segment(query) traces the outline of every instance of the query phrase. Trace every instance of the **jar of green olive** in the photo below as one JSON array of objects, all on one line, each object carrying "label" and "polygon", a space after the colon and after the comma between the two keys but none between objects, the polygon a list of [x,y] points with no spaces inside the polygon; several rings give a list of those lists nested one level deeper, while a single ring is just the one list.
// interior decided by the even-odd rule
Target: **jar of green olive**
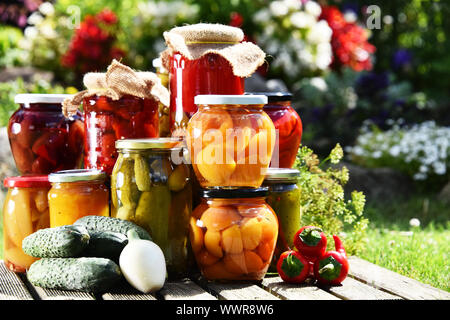
[{"label": "jar of green olive", "polygon": [[133,222],[147,230],[151,235],[152,239],[162,250],[165,256],[169,279],[180,278],[187,276],[189,265],[193,260],[189,253],[189,221],[192,208],[192,190],[190,170],[186,160],[186,149],[181,138],[165,138],[137,139],[118,140],[115,145],[118,152],[118,157],[111,176],[111,216]]},{"label": "jar of green olive", "polygon": [[280,255],[285,251],[293,248],[293,239],[295,234],[301,227],[301,206],[300,204],[301,190],[298,184],[298,179],[300,174],[297,169],[281,168],[268,168],[263,185],[269,188],[269,193],[266,200],[276,214],[279,222],[279,229],[277,242],[271,266],[269,270],[272,271],[276,270],[275,265]]}]

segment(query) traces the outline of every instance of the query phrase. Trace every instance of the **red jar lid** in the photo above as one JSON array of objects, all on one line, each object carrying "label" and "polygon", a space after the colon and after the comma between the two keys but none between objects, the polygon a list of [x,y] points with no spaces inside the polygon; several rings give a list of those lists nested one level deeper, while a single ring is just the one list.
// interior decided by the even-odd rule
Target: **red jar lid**
[{"label": "red jar lid", "polygon": [[42,188],[51,187],[51,183],[49,182],[48,175],[39,175],[35,176],[26,176],[8,177],[4,179],[4,186],[10,188],[18,187],[21,188],[31,188],[33,187],[38,188]]}]

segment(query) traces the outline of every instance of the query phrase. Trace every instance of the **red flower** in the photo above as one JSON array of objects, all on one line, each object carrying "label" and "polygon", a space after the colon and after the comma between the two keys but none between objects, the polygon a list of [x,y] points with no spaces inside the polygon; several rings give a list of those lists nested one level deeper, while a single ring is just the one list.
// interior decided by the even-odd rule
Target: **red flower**
[{"label": "red flower", "polygon": [[333,32],[331,43],[333,51],[333,61],[331,66],[334,68],[338,68],[343,65],[349,66],[356,71],[368,70],[372,70],[371,54],[375,52],[375,47],[367,41],[368,37],[366,30],[354,23],[350,23],[345,20],[339,9],[333,6],[323,6],[321,15],[319,19],[326,20]]},{"label": "red flower", "polygon": [[79,75],[83,74],[90,71],[94,71],[105,68],[113,59],[119,59],[126,55],[124,51],[114,46],[116,39],[116,35],[118,19],[114,12],[107,8],[94,16],[87,15],[76,30],[72,38],[71,42],[67,51],[63,56],[61,60],[62,65],[73,70]]},{"label": "red flower", "polygon": [[101,21],[106,24],[116,24],[118,20],[118,19],[115,13],[112,11],[108,9],[104,9],[104,10],[100,12],[97,16],[97,18]]}]

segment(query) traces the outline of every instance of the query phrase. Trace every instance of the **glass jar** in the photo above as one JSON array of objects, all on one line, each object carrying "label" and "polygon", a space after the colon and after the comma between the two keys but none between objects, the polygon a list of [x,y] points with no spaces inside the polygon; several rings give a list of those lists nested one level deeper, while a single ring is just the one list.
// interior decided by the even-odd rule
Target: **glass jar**
[{"label": "glass jar", "polygon": [[[170,107],[163,104],[159,102],[159,137],[166,137],[170,136]],[[153,60],[153,66],[156,70],[157,76],[161,79],[161,83],[164,87],[168,88],[169,75],[167,70],[162,66],[162,62],[160,58],[158,58]]]},{"label": "glass jar", "polygon": [[292,168],[301,142],[302,132],[302,122],[300,117],[296,111],[291,107],[292,94],[284,92],[268,92],[266,93],[246,93],[249,94],[265,94],[268,98],[268,103],[264,106],[264,110],[272,120],[278,133],[277,136],[275,149],[278,152],[274,152],[270,167]]},{"label": "glass jar", "polygon": [[90,215],[105,216],[109,216],[109,189],[105,186],[106,174],[97,170],[69,170],[53,173],[49,175],[49,180],[52,184],[52,187],[48,194],[50,214],[50,226],[54,227],[73,224],[77,220],[82,217]]},{"label": "glass jar", "polygon": [[172,135],[183,135],[189,119],[194,115],[197,109],[194,99],[195,95],[212,94],[242,95],[244,92],[244,78],[238,77],[233,74],[231,64],[224,58],[217,54],[207,54],[196,60],[189,60],[179,53],[175,53],[170,58],[169,80],[170,96],[170,123]]},{"label": "glass jar", "polygon": [[276,263],[280,255],[285,251],[294,248],[293,241],[295,233],[301,228],[301,190],[298,185],[298,181],[300,173],[297,169],[279,168],[268,168],[263,185],[269,188],[269,193],[267,197],[267,202],[272,208],[278,217],[279,225],[279,232],[275,251],[272,264],[270,269],[276,272]]},{"label": "glass jar", "polygon": [[153,99],[145,99],[129,95],[127,95],[117,100],[113,100],[105,96],[94,96],[83,99],[83,105],[85,116],[85,126],[86,132],[85,136],[86,152],[84,162],[86,168],[100,170],[110,175],[118,155],[114,144],[116,140],[131,138],[151,138],[159,136],[159,119],[158,110],[159,106],[157,101]]},{"label": "glass jar", "polygon": [[8,188],[8,192],[4,201],[3,210],[3,258],[7,267],[14,272],[24,273],[37,258],[32,257],[24,253],[22,249],[22,240],[29,235],[40,229],[49,228],[49,215],[47,194],[51,186],[48,180],[48,176],[35,176],[9,177],[4,180],[4,186]]},{"label": "glass jar", "polygon": [[156,139],[130,139],[120,140],[115,143],[119,154],[111,179],[112,216],[118,218],[131,221],[147,230],[151,235],[154,242],[161,248],[164,253],[169,279],[186,277],[191,257],[188,253],[189,218],[192,210],[192,188],[189,168],[184,159],[185,148],[182,144],[182,139],[176,138],[158,138]]},{"label": "glass jar", "polygon": [[265,171],[269,165],[275,142],[275,129],[271,119],[263,110],[263,106],[267,101],[266,96],[224,95],[201,95],[194,98],[199,106],[199,110],[189,121],[186,137],[191,157],[191,161],[198,180],[202,188],[221,187],[260,187],[264,179]]},{"label": "glass jar", "polygon": [[275,213],[265,201],[267,193],[267,188],[257,188],[255,189],[214,189],[202,191],[202,203],[193,211],[190,221],[190,243],[196,259],[197,264],[203,276],[209,280],[252,280],[257,281],[263,279],[272,259],[278,233],[278,223]]},{"label": "glass jar", "polygon": [[84,128],[82,114],[78,111],[75,116],[66,119],[62,113],[62,101],[71,95],[61,94],[17,94],[14,101],[21,106],[15,111],[9,119],[8,128],[9,141],[16,166],[20,174],[24,175],[29,174],[40,175],[66,169],[73,169],[82,167]]}]

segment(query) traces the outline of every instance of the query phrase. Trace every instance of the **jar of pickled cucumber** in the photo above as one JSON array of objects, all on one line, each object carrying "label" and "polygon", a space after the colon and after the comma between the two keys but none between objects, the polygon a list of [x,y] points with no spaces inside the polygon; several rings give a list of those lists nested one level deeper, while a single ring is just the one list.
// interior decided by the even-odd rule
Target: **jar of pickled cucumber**
[{"label": "jar of pickled cucumber", "polygon": [[77,220],[82,217],[90,215],[109,216],[109,188],[105,185],[106,177],[106,173],[96,170],[79,169],[81,170],[68,170],[56,172],[49,175],[49,180],[52,184],[52,187],[48,194],[50,214],[50,226],[54,227],[73,224]]},{"label": "jar of pickled cucumber", "polygon": [[202,191],[202,203],[193,211],[190,221],[190,243],[196,259],[197,264],[203,276],[209,280],[227,281],[240,280],[259,281],[264,277],[272,259],[278,233],[278,223],[276,215],[266,202],[267,188],[250,188],[248,189],[210,189]]},{"label": "jar of pickled cucumber", "polygon": [[49,227],[49,213],[47,195],[51,186],[47,175],[41,176],[33,176],[9,177],[4,180],[4,185],[8,190],[3,207],[3,258],[7,267],[14,272],[25,272],[37,258],[32,257],[24,253],[22,249],[22,241],[25,237],[38,230]]},{"label": "jar of pickled cucumber", "polygon": [[280,226],[277,242],[272,264],[270,270],[276,271],[276,263],[280,255],[286,250],[294,248],[293,243],[294,235],[301,227],[301,208],[300,204],[301,190],[298,185],[298,181],[300,173],[297,169],[281,168],[268,168],[263,185],[269,188],[269,193],[266,202],[270,205],[277,215]]},{"label": "jar of pickled cucumber", "polygon": [[188,252],[189,219],[192,209],[192,187],[189,167],[186,163],[185,156],[186,149],[183,144],[183,140],[179,138],[156,138],[154,139],[128,139],[116,141],[116,145],[119,155],[111,177],[112,216],[118,218],[131,221],[147,230],[151,235],[154,242],[161,247],[165,257],[168,274],[170,279],[186,277],[189,265],[193,261]]},{"label": "jar of pickled cucumber", "polygon": [[195,101],[199,108],[198,112],[189,120],[186,135],[187,144],[190,152],[192,165],[198,180],[202,188],[226,187],[255,188],[260,187],[264,179],[266,169],[269,167],[276,139],[275,128],[271,119],[263,110],[263,106],[267,101],[267,97],[262,95],[200,95],[195,97]]}]

